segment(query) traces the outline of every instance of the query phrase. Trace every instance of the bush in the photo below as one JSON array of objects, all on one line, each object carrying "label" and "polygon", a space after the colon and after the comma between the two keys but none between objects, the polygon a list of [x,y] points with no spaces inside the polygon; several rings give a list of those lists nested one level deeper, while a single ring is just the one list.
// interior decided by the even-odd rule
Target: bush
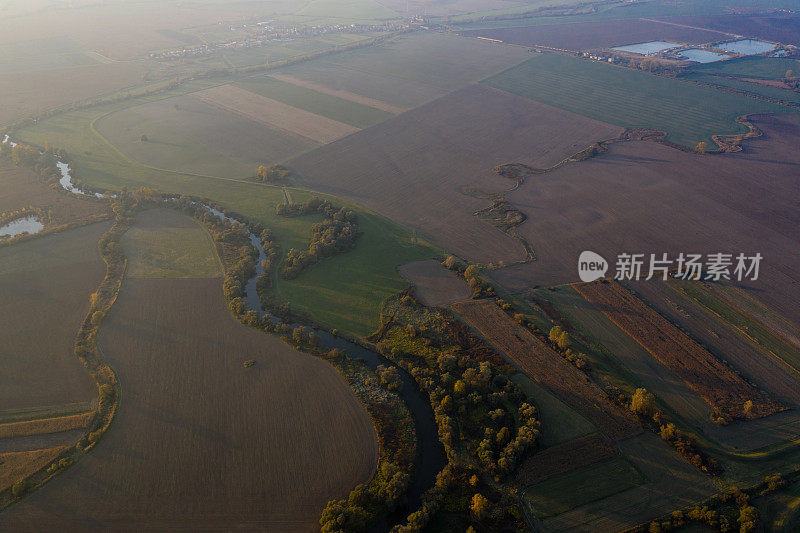
[{"label": "bush", "polygon": [[27,480],[23,479],[18,481],[12,485],[12,493],[15,498],[20,498],[26,493],[28,489],[28,485]]}]

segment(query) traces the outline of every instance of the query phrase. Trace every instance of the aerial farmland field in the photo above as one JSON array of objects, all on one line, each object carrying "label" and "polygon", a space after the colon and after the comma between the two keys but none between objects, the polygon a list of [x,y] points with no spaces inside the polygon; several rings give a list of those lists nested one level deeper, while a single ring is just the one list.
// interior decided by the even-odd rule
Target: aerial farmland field
[{"label": "aerial farmland field", "polygon": [[[511,188],[514,183],[491,173],[496,165],[513,162],[522,162],[538,168],[546,168],[600,140],[616,137],[622,129],[600,122],[590,120],[480,85],[472,85],[450,95],[332,144],[289,161],[286,166],[296,171],[303,186],[350,198],[410,226],[435,242],[464,257],[480,262],[501,261],[511,263],[524,257],[523,246],[472,214],[492,203],[487,197]],[[461,142],[454,146],[448,133],[458,131]]]},{"label": "aerial farmland field", "polygon": [[[507,197],[524,213],[538,213],[519,228],[519,233],[536,247],[537,262],[497,270],[491,275],[501,283],[513,286],[551,285],[574,281],[573,264],[581,251],[591,249],[606,257],[649,249],[656,244],[665,252],[681,249],[702,250],[713,241],[715,248],[768,249],[774,246],[775,263],[753,286],[759,288],[759,299],[793,320],[800,319],[784,288],[794,286],[792,279],[798,265],[791,226],[798,217],[785,194],[797,186],[792,174],[798,152],[791,147],[800,131],[795,115],[759,118],[757,122],[765,136],[750,142],[746,152],[712,157],[694,155],[651,142],[636,142],[611,145],[607,152],[588,160],[567,165],[529,181]],[[771,213],[760,204],[746,201],[753,193],[768,199],[775,211]],[[676,225],[695,228],[692,232],[667,231]],[[755,177],[767,173],[773,178],[768,183]],[[718,213],[711,220],[702,216],[709,213]],[[697,193],[687,197],[686,190]]]},{"label": "aerial farmland field", "polygon": [[[223,524],[232,519],[249,527],[306,528],[315,523],[327,500],[347,493],[356,483],[368,480],[376,466],[377,444],[370,419],[337,372],[323,361],[295,351],[280,341],[237,324],[223,306],[220,277],[188,279],[173,267],[176,257],[159,251],[157,227],[180,227],[183,216],[173,211],[159,210],[140,214],[141,225],[154,233],[143,245],[162,257],[163,270],[152,277],[129,277],[124,283],[121,295],[101,333],[101,347],[117,371],[127,394],[110,437],[60,484],[53,484],[4,516],[4,524],[13,528],[34,521],[48,526],[85,527],[89,524],[139,523],[143,527],[167,527],[173,523]],[[297,471],[310,465],[323,476],[305,477]],[[200,242],[206,237],[202,228],[189,221]],[[255,433],[270,436],[261,442],[248,438]],[[214,256],[213,248],[207,242],[203,254]],[[257,363],[248,369],[241,364],[250,358]],[[301,498],[292,487],[303,487]],[[142,499],[136,496],[146,493],[155,497]]]},{"label": "aerial farmland field", "polygon": [[397,106],[410,108],[421,105],[518,63],[528,58],[529,54],[524,48],[504,46],[463,38],[453,35],[429,34],[405,36],[374,48],[351,51],[288,67],[282,71],[291,76],[337,90],[344,90]]},{"label": "aerial farmland field", "polygon": [[713,146],[712,136],[745,132],[744,127],[734,121],[738,116],[756,113],[780,113],[786,110],[780,106],[671,79],[660,79],[647,74],[593,61],[552,53],[543,53],[518,66],[483,81],[488,85],[597,120],[629,128],[648,128],[667,131],[667,140],[689,147],[705,141]]},{"label": "aerial farmland field", "polygon": [[461,32],[464,36],[496,39],[506,43],[527,46],[540,46],[578,51],[582,50],[608,48],[628,44],[657,40],[661,40],[678,43],[699,44],[724,38],[728,34],[696,28],[675,25],[649,20],[619,20],[604,22],[587,22],[545,25],[469,30]]},{"label": "aerial farmland field", "polygon": [[0,0],[0,531],[255,531],[345,533],[434,532],[541,532],[618,533],[795,531],[799,519],[800,447],[800,75],[796,0],[104,0]]},{"label": "aerial farmland field", "polygon": [[[4,340],[1,348],[5,362],[0,395],[3,417],[21,411],[51,410],[59,415],[65,405],[72,409],[76,403],[83,403],[85,411],[96,396],[95,386],[89,374],[72,354],[74,337],[89,308],[89,297],[102,279],[105,268],[96,250],[97,241],[109,226],[106,222],[51,235],[0,249],[0,284],[4,296],[0,301],[0,326]],[[48,418],[39,414],[36,418]]]}]

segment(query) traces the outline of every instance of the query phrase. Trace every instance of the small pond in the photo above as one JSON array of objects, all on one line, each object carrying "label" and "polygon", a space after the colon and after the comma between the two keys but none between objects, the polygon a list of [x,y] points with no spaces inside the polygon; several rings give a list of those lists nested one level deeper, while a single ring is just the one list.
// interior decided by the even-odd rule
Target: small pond
[{"label": "small pond", "polygon": [[649,41],[651,42],[638,43],[615,47],[612,49],[617,51],[630,52],[645,55],[675,48],[679,46],[678,44],[664,41]]},{"label": "small pond", "polygon": [[16,219],[9,223],[0,227],[0,240],[11,238],[24,234],[35,234],[40,232],[45,227],[36,215],[32,215],[25,217]]},{"label": "small pond", "polygon": [[738,40],[725,42],[715,46],[717,48],[733,53],[744,55],[754,55],[764,53],[775,49],[776,45],[767,42],[750,39],[742,39]]},{"label": "small pond", "polygon": [[694,49],[689,49],[679,52],[679,56],[682,58],[699,63],[710,63],[724,59],[731,56],[702,49],[692,48]]}]

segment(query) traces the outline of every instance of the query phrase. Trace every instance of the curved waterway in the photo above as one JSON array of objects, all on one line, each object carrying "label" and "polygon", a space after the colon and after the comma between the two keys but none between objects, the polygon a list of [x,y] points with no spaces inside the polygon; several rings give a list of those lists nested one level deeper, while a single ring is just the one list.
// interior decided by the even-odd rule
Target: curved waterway
[{"label": "curved waterway", "polygon": [[[425,492],[435,484],[437,474],[446,466],[446,457],[444,449],[438,439],[438,432],[431,406],[421,392],[417,390],[415,382],[404,370],[398,367],[402,383],[399,393],[406,404],[414,420],[417,437],[417,460],[414,478],[406,494],[406,503],[398,508],[391,518],[391,522],[400,522],[409,514],[420,507]],[[346,352],[349,357],[360,360],[373,371],[380,365],[393,365],[393,363],[375,351],[322,330],[311,328],[302,324],[294,324],[310,328],[319,336],[322,346],[327,349],[337,348]],[[248,230],[248,235],[252,244],[258,251],[259,256],[256,266],[256,273],[247,283],[245,288],[247,308],[267,317],[274,323],[280,322],[278,318],[271,315],[262,308],[256,288],[258,277],[264,273],[263,263],[267,256],[259,237]],[[69,164],[58,160],[57,165],[61,175],[59,182],[62,187],[71,193],[84,196],[88,194],[73,184]],[[214,208],[204,205],[213,214],[230,222],[240,222]],[[392,525],[387,520],[377,526],[377,530],[388,531]],[[7,134],[1,142],[16,146]],[[94,193],[98,197],[105,197],[101,194]]]},{"label": "curved waterway", "polygon": [[[88,195],[86,192],[74,185],[72,181],[71,170],[69,164],[57,159],[56,165],[61,176],[59,179],[59,183],[62,188],[73,194],[84,196]],[[7,144],[12,147],[18,146],[16,142],[12,141],[7,133],[2,140],[2,144]],[[100,198],[107,197],[100,193],[94,193],[94,196]],[[114,195],[109,195],[109,197],[114,197]]]},{"label": "curved waterway", "polygon": [[[399,393],[406,404],[414,419],[418,442],[418,452],[415,476],[407,493],[407,504],[399,509],[393,516],[398,522],[420,507],[425,492],[434,485],[437,475],[446,464],[446,455],[443,447],[438,439],[438,431],[431,406],[416,386],[410,375],[398,366],[402,383]],[[377,352],[322,330],[310,328],[319,336],[322,346],[327,349],[340,349],[347,353],[349,357],[360,360],[373,371],[380,365],[390,366],[394,364]],[[248,308],[264,316],[268,316],[273,323],[280,323],[279,319],[263,310],[256,289],[257,278],[264,273],[263,262],[266,258],[266,254],[259,238],[248,230],[250,241],[259,253],[255,276],[247,282],[245,300]],[[238,221],[211,207],[204,206],[211,212],[217,216],[232,223]],[[379,529],[388,530],[391,524],[383,523]]]}]

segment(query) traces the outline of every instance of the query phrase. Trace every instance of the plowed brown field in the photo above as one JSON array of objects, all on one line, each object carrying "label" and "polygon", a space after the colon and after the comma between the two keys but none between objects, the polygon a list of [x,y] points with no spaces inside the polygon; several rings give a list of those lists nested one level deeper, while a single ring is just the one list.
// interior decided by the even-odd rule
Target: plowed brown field
[{"label": "plowed brown field", "polygon": [[[619,284],[613,281],[599,281],[591,283],[575,285],[575,289],[596,306],[618,326],[646,349],[651,354],[694,390],[719,413],[727,418],[754,418],[767,416],[785,408],[751,386],[732,370],[659,314],[635,297]],[[745,409],[745,402],[752,402],[752,409]]]}]

